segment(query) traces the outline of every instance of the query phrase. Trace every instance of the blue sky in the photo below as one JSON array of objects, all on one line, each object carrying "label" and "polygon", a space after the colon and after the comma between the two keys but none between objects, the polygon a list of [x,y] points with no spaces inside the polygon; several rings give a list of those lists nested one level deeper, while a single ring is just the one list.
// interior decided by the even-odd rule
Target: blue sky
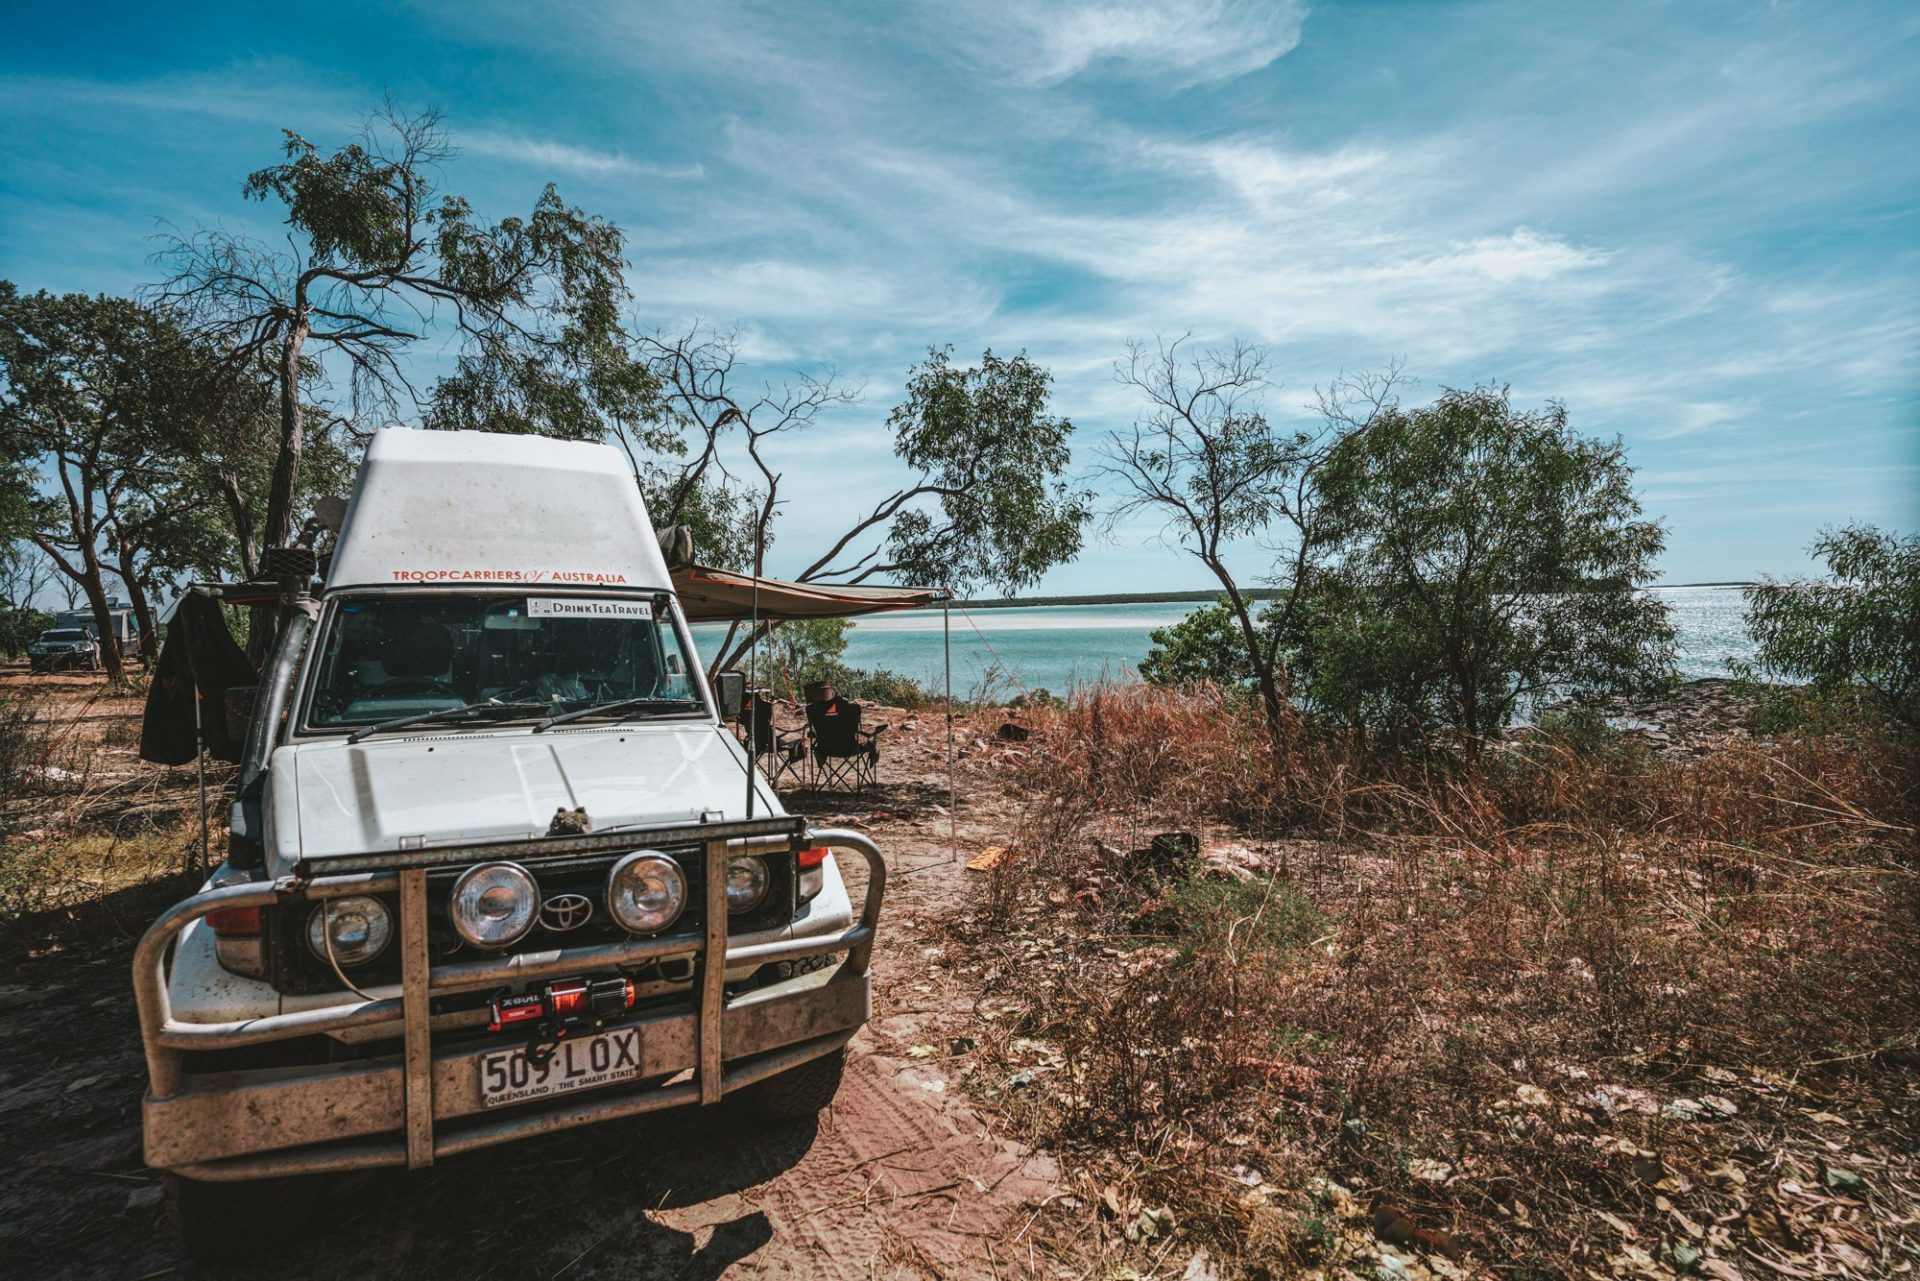
[{"label": "blue sky", "polygon": [[[1301,417],[1315,383],[1402,360],[1421,398],[1445,386],[1505,381],[1523,402],[1562,398],[1584,433],[1625,437],[1649,511],[1669,527],[1669,582],[1796,572],[1818,527],[1855,518],[1920,528],[1920,12],[1911,3],[1278,3],[658,4],[467,1],[441,4],[12,6],[0,52],[0,273],[27,288],[129,291],[154,278],[152,237],[162,222],[274,231],[266,211],[239,198],[243,174],[274,159],[282,126],[332,146],[384,95],[441,109],[462,152],[445,179],[489,217],[524,211],[543,182],[627,229],[638,320],[671,328],[695,316],[738,331],[757,373],[833,367],[867,394],[788,453],[786,487],[832,496],[790,507],[776,571],[826,533],[847,492],[889,480],[884,421],[909,367],[930,344],[1027,352],[1056,373],[1056,406],[1078,425],[1078,458],[1136,409],[1110,370],[1129,339],[1179,335],[1270,344],[1276,380],[1270,413]],[[1048,592],[1201,586],[1203,572],[1132,525],[1047,577]]]}]

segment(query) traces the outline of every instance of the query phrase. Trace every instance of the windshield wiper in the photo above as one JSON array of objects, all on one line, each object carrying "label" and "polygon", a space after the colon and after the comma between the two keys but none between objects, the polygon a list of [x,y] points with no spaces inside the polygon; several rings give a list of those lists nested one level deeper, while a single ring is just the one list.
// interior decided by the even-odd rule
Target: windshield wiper
[{"label": "windshield wiper", "polygon": [[535,725],[533,732],[540,732],[552,727],[595,715],[606,714],[618,714],[654,706],[699,707],[698,700],[685,698],[668,698],[651,696],[625,699],[581,708],[550,717]]},{"label": "windshield wiper", "polygon": [[350,746],[375,733],[416,725],[498,711],[513,712],[532,712],[546,710],[552,705],[548,702],[501,702],[495,699],[488,699],[462,706],[406,715],[360,728],[349,735],[346,741]]}]

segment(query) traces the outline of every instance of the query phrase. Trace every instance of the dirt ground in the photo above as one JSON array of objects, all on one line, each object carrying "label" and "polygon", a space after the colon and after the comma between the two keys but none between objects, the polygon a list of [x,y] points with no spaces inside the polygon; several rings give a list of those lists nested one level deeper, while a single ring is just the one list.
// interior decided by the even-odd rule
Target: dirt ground
[{"label": "dirt ground", "polygon": [[[963,730],[961,805],[949,839],[942,717],[892,711],[880,785],[857,797],[801,793],[789,805],[827,825],[860,825],[887,851],[891,882],[874,961],[875,1021],[854,1040],[847,1079],[832,1110],[808,1124],[767,1130],[725,1109],[658,1114],[489,1150],[418,1172],[390,1171],[318,1183],[316,1227],[245,1269],[206,1269],[180,1255],[163,1224],[159,1178],[142,1165],[139,1108],[144,1075],[127,969],[134,941],[151,913],[185,882],[133,884],[105,894],[48,943],[6,949],[0,981],[0,1140],[12,1168],[0,1187],[0,1275],[41,1278],[242,1276],[258,1278],[477,1277],[1000,1277],[1080,1274],[1047,1209],[1061,1182],[1052,1160],[1001,1138],[962,1095],[929,1045],[964,994],[940,976],[940,922],[978,889],[963,860],[1005,830],[1004,796],[972,784],[996,754],[989,720]],[[34,685],[90,743],[76,762],[100,787],[142,794],[148,811],[190,806],[192,772],[155,770],[132,758],[137,700],[101,698],[98,680],[3,673],[0,686]]]}]

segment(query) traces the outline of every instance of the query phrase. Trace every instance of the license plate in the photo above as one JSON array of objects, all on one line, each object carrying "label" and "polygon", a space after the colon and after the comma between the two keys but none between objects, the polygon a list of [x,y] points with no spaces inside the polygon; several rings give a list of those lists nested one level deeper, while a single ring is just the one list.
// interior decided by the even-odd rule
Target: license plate
[{"label": "license plate", "polygon": [[525,1047],[497,1051],[483,1056],[479,1062],[482,1106],[493,1107],[598,1087],[634,1078],[640,1074],[640,1029],[623,1028],[582,1037],[561,1040],[544,1063],[532,1062]]}]

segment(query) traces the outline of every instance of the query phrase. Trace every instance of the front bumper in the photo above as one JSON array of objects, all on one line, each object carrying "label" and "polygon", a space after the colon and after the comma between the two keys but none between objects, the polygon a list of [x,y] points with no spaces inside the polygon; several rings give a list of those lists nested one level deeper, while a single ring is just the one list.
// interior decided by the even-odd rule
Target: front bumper
[{"label": "front bumper", "polygon": [[[488,1110],[482,1105],[478,1059],[511,1043],[468,1036],[484,1012],[432,1015],[431,998],[645,962],[666,949],[684,953],[686,941],[637,939],[536,955],[431,965],[426,952],[425,866],[404,866],[407,854],[391,856],[395,869],[214,888],[176,905],[147,931],[135,953],[134,983],[151,1084],[143,1108],[147,1164],[209,1181],[399,1165],[420,1167],[436,1159],[522,1137],[689,1103],[717,1103],[726,1093],[834,1051],[869,1018],[869,988],[866,976],[885,883],[885,864],[872,842],[852,831],[795,832],[792,819],[718,825],[705,845],[709,902],[693,1005],[639,1013],[607,1022],[640,1030],[640,1069],[636,1081]],[[187,1024],[172,1017],[165,986],[168,949],[188,924],[220,909],[312,900],[396,889],[400,896],[401,995],[229,1023]],[[862,854],[870,869],[860,920],[843,932],[728,947],[724,888],[726,860],[745,850],[766,851],[802,842]],[[402,1039],[402,1052],[352,1062],[204,1074],[184,1070],[186,1051],[233,1049],[319,1033],[390,1028]],[[725,970],[846,951],[841,965],[727,998]],[[580,842],[527,842],[521,858],[551,845]]]}]

